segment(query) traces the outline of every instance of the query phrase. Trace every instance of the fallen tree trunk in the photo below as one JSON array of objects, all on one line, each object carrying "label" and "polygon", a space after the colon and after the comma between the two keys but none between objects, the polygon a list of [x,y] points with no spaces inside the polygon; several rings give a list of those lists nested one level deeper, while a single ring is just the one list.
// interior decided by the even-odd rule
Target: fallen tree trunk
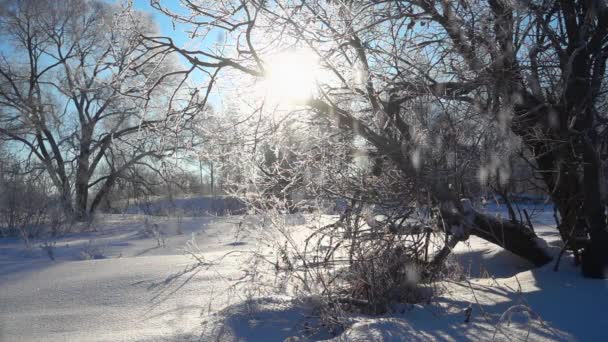
[{"label": "fallen tree trunk", "polygon": [[487,241],[497,245],[529,261],[537,266],[542,266],[550,262],[553,258],[550,253],[544,240],[540,239],[532,229],[523,224],[482,214],[473,209],[468,200],[462,200],[462,214],[458,212],[442,211],[443,221],[454,237],[460,241],[466,240],[469,235],[474,235]]},{"label": "fallen tree trunk", "polygon": [[528,227],[520,223],[510,221],[493,217],[476,212],[473,217],[471,234],[502,247],[507,250],[531,262],[537,266],[541,266],[550,262],[553,258],[549,252],[545,241],[541,239]]}]

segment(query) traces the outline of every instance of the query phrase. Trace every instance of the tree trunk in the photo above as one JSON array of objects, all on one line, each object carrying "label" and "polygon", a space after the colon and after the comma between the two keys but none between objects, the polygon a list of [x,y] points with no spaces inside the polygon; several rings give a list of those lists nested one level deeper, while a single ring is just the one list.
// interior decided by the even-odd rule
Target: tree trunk
[{"label": "tree trunk", "polygon": [[114,185],[116,181],[116,176],[114,175],[110,175],[108,179],[105,181],[103,185],[99,191],[95,196],[91,204],[89,211],[89,215],[92,215],[95,211],[99,205],[107,196]]},{"label": "tree trunk", "polygon": [[76,195],[75,210],[75,218],[78,220],[82,220],[86,219],[87,215],[88,191],[88,182],[78,178],[81,177],[80,172],[77,172],[77,178],[75,186]]},{"label": "tree trunk", "polygon": [[61,192],[61,204],[63,209],[66,216],[70,217],[73,215],[74,211],[69,183],[63,183],[60,188]]},{"label": "tree trunk", "polygon": [[[561,219],[559,230],[561,237],[567,248],[576,252],[583,248],[582,271],[584,276],[595,278],[606,278],[608,274],[608,234],[606,218],[600,192],[600,157],[594,147],[598,145],[593,132],[593,107],[574,103],[558,106],[548,106],[542,110],[533,111],[529,108],[539,107],[538,103],[531,102],[526,106],[516,108],[516,118],[512,127],[514,133],[522,137],[525,145],[533,154],[539,173],[542,177],[552,201],[558,209]],[[547,127],[544,138],[539,139],[538,134],[532,128],[537,124],[548,125],[543,119],[557,114],[559,121],[558,127]],[[571,84],[566,98],[584,100],[586,91],[577,91]],[[571,127],[573,118],[579,118],[574,128]],[[536,113],[537,117],[530,119],[530,112]],[[581,114],[572,116],[573,112]]]},{"label": "tree trunk", "polygon": [[605,209],[601,199],[600,180],[600,170],[601,164],[595,150],[586,143],[584,143],[583,158],[585,163],[583,171],[584,177],[583,183],[584,193],[584,215],[590,238],[590,242],[586,247],[583,253],[582,264],[582,272],[585,277],[605,279],[608,278],[608,229],[606,220]]},{"label": "tree trunk", "polygon": [[93,127],[89,125],[83,124],[81,126],[81,140],[79,148],[79,154],[77,160],[77,167],[75,183],[76,203],[76,220],[85,220],[87,217],[88,193],[89,189],[90,169],[90,164],[89,160],[90,156],[90,149]]},{"label": "tree trunk", "polygon": [[541,239],[528,227],[518,222],[501,219],[475,212],[473,219],[473,226],[470,233],[492,243],[496,244],[513,253],[529,261],[537,266],[541,266],[550,262],[553,258],[547,249],[545,241]]},{"label": "tree trunk", "polygon": [[214,170],[214,166],[213,162],[210,162],[209,167],[210,165],[210,185],[212,197],[215,198],[215,181]]},{"label": "tree trunk", "polygon": [[546,245],[545,241],[539,238],[532,229],[520,223],[498,218],[480,213],[473,209],[468,200],[463,200],[462,214],[442,211],[443,222],[449,227],[453,236],[452,242],[455,238],[460,241],[466,240],[469,234],[474,235],[499,246],[529,261],[538,267],[548,263],[553,259]]},{"label": "tree trunk", "polygon": [[[547,142],[543,143],[536,142],[527,144],[535,155],[535,159],[549,191],[552,200],[560,214],[562,222],[558,228],[563,242],[572,250],[584,249],[582,261],[582,272],[584,276],[594,278],[606,278],[608,274],[608,235],[606,219],[600,191],[600,162],[595,150],[583,136],[572,140],[572,144],[566,144],[556,147]],[[582,156],[582,161],[577,159],[572,153],[573,145]],[[582,163],[582,172],[580,166]]]}]

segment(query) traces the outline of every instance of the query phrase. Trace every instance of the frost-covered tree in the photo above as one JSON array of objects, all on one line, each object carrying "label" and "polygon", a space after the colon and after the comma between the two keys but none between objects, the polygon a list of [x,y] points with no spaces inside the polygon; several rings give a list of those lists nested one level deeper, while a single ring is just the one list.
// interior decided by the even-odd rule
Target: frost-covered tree
[{"label": "frost-covered tree", "polygon": [[21,151],[17,156],[23,159],[33,159],[42,165],[60,197],[65,210],[81,220],[93,212],[120,178],[128,175],[127,170],[135,166],[157,168],[158,161],[184,147],[183,141],[191,137],[186,132],[192,115],[183,111],[177,101],[188,97],[169,93],[163,86],[174,80],[177,75],[167,75],[172,69],[173,62],[162,57],[144,57],[145,50],[137,32],[154,32],[155,27],[149,16],[126,11],[119,6],[100,1],[73,0],[57,1],[1,1],[0,6],[0,33],[2,44],[0,67],[0,138],[10,143],[13,150]]},{"label": "frost-covered tree", "polygon": [[[453,188],[454,171],[458,173],[485,136],[503,136],[501,142],[515,151],[524,146],[561,216],[560,232],[565,244],[572,249],[583,249],[583,274],[593,277],[605,277],[608,263],[608,233],[600,184],[602,147],[606,145],[605,78],[608,32],[608,9],[603,1],[584,0],[578,1],[507,1],[499,0],[477,1],[253,1],[216,2],[182,1],[189,14],[172,12],[159,1],[151,1],[152,5],[178,22],[190,26],[192,38],[208,41],[213,35],[220,38],[217,44],[204,44],[200,50],[177,46],[170,38],[147,36],[152,52],[164,51],[177,54],[189,61],[192,67],[208,74],[207,93],[226,75],[271,79],[276,70],[285,71],[273,56],[284,51],[306,51],[315,56],[324,73],[315,79],[315,92],[298,97],[297,105],[355,137],[353,146],[363,147],[366,153],[403,176],[401,184],[427,195],[429,204],[440,205],[451,203],[461,215],[468,211],[458,203],[458,189]],[[468,230],[541,264],[551,259],[536,246],[534,234],[514,226],[507,229],[479,221]],[[307,78],[292,73],[293,84],[284,86],[298,91]],[[298,61],[292,69],[306,68],[305,63]],[[496,173],[487,165],[480,165],[484,172]],[[277,89],[281,96],[294,96],[283,89]],[[458,143],[448,134],[461,133]],[[499,171],[508,178],[507,168]]]}]

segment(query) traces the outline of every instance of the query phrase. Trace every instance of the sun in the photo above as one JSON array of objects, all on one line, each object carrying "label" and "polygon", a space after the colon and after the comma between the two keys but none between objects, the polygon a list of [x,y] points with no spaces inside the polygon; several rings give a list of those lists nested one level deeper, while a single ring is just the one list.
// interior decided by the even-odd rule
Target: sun
[{"label": "sun", "polygon": [[289,105],[295,105],[302,104],[314,95],[321,70],[319,65],[317,56],[311,51],[305,50],[299,50],[281,53],[274,55],[268,58],[265,63],[266,73],[261,83],[261,89],[265,99],[278,104]]}]

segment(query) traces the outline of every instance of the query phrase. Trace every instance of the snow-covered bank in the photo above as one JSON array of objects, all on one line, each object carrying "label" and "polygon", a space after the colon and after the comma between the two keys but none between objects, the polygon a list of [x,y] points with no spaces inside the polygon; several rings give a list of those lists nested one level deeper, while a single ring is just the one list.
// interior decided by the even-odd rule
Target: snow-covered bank
[{"label": "snow-covered bank", "polygon": [[[381,316],[354,315],[351,319],[352,325],[341,334],[334,337],[332,341],[540,341],[605,341],[608,336],[608,318],[605,314],[608,303],[608,282],[585,279],[580,276],[580,270],[574,266],[571,257],[563,260],[559,272],[553,272],[553,263],[542,268],[517,272],[522,265],[512,264],[510,270],[514,275],[503,278],[477,278],[444,284],[444,292],[430,303],[423,305],[396,305],[393,311]],[[249,341],[280,341],[297,331],[294,327],[305,329],[314,319],[314,310],[298,301],[282,300],[275,298],[264,298],[244,312],[242,304],[221,312],[214,322],[215,330],[208,333],[203,340],[210,340]],[[485,262],[489,265],[505,257],[503,253],[487,250]],[[483,241],[473,238],[472,245],[482,245]],[[473,246],[480,251],[481,247]]]},{"label": "snow-covered bank", "polygon": [[[174,340],[181,336],[188,340],[201,333],[201,312],[215,302],[224,305],[227,295],[225,282],[216,272],[198,268],[193,272],[186,272],[195,261],[183,251],[186,243],[194,238],[206,257],[212,259],[230,251],[246,248],[249,242],[233,235],[235,226],[230,219],[185,218],[180,226],[181,234],[177,234],[178,224],[175,219],[155,218],[165,241],[165,247],[159,246],[157,239],[143,234],[145,226],[142,216],[126,215],[106,215],[97,220],[96,232],[77,235],[59,239],[54,247],[56,261],[51,261],[42,249],[37,247],[27,252],[20,241],[6,240],[0,243],[0,341],[130,341],[166,339]],[[223,259],[227,266],[220,275],[227,277],[237,275],[239,267],[231,261],[237,254]],[[93,249],[98,251],[100,259],[82,260],[82,254]]]},{"label": "snow-covered bank", "polygon": [[[246,294],[231,291],[229,279],[240,279],[248,267],[241,253],[229,253],[218,267],[190,267],[196,261],[183,250],[193,236],[202,258],[213,261],[231,251],[249,251],[255,247],[255,237],[237,233],[238,224],[257,224],[238,216],[222,218],[197,217],[184,219],[127,215],[104,215],[94,222],[96,232],[79,234],[57,240],[54,250],[56,260],[52,262],[40,247],[25,251],[21,242],[11,239],[0,240],[0,341],[187,341],[198,340],[279,341],[302,334],[302,330],[314,328],[317,321],[313,303],[282,296],[272,296],[251,300]],[[442,294],[429,304],[396,306],[393,312],[377,317],[359,315],[351,317],[352,324],[342,335],[332,337],[337,341],[434,341],[493,340],[561,340],[602,341],[608,339],[608,318],[605,314],[608,303],[608,282],[582,278],[570,257],[564,257],[559,272],[552,271],[553,264],[534,270],[527,262],[473,236],[468,243],[459,245],[455,253],[471,277],[468,281],[446,283]],[[535,216],[537,233],[547,241],[555,254],[558,250],[556,230],[551,226],[552,212],[544,212]],[[331,339],[331,335],[322,329],[307,339]],[[155,224],[164,242],[160,246],[158,236],[145,233]],[[85,250],[96,250],[100,258],[87,260]],[[469,311],[470,322],[464,322]]]}]

